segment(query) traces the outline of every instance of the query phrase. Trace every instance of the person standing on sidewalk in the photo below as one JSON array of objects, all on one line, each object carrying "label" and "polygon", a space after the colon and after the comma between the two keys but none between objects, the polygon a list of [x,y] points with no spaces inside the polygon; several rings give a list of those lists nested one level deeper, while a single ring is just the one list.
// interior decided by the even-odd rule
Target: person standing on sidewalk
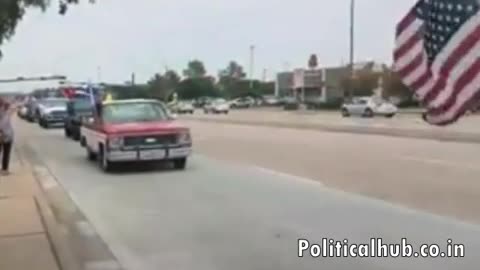
[{"label": "person standing on sidewalk", "polygon": [[2,166],[1,175],[9,175],[9,167],[10,159],[14,137],[14,131],[11,122],[12,115],[14,114],[15,108],[14,106],[11,106],[11,104],[3,100],[0,100],[0,149],[2,156]]}]

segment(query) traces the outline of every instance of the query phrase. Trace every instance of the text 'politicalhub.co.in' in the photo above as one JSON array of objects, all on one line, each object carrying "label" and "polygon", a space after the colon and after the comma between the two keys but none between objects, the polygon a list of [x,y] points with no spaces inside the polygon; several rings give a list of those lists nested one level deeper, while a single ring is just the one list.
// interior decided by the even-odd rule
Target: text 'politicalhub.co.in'
[{"label": "text 'politicalhub.co.in'", "polygon": [[298,239],[298,257],[302,257],[306,256],[331,258],[336,257],[368,258],[379,257],[391,257],[395,258],[399,257],[408,258],[463,258],[465,255],[465,248],[464,244],[454,244],[452,239],[448,239],[444,245],[434,244],[422,244],[416,247],[408,243],[407,238],[402,238],[400,242],[395,244],[389,243],[384,243],[383,239],[379,238],[371,238],[369,243],[357,244],[351,243],[346,239],[342,241],[337,241],[333,239],[323,238],[321,243],[312,243],[306,239]]}]

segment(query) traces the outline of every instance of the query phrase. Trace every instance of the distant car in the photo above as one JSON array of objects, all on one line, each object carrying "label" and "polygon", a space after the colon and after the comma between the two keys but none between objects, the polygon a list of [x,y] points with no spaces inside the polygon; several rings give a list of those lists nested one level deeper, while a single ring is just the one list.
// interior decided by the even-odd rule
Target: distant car
[{"label": "distant car", "polygon": [[384,116],[390,118],[396,115],[398,109],[396,106],[389,102],[374,98],[370,97],[362,97],[358,98],[354,98],[351,102],[347,102],[342,105],[341,113],[345,117],[352,115],[356,115],[364,117],[373,117],[377,115]]},{"label": "distant car", "polygon": [[65,119],[64,126],[64,131],[65,137],[70,138],[77,141],[80,140],[80,130],[83,122],[85,122],[88,118],[93,117],[93,107],[89,99],[80,98],[76,98],[68,101],[67,106],[67,115]]},{"label": "distant car", "polygon": [[285,97],[283,101],[283,106],[284,110],[298,110],[300,106],[300,104],[297,98],[293,97]]},{"label": "distant car", "polygon": [[28,109],[26,105],[21,105],[18,111],[17,112],[18,117],[22,119],[25,119],[27,115],[28,111]]},{"label": "distant car", "polygon": [[248,108],[253,107],[256,103],[255,99],[248,97],[244,97],[242,98],[238,98],[231,101],[230,102],[230,107],[233,108]]},{"label": "distant car", "polygon": [[264,105],[271,106],[277,106],[281,104],[281,103],[280,99],[279,99],[275,97],[266,97],[265,99],[264,97],[263,103]]},{"label": "distant car", "polygon": [[179,102],[175,107],[174,111],[177,113],[182,114],[186,113],[193,114],[195,110],[195,109],[192,103],[191,102],[181,101],[183,102]]},{"label": "distant car", "polygon": [[230,105],[226,100],[222,99],[216,99],[218,100],[211,101],[206,104],[203,109],[204,109],[204,113],[206,114],[210,113],[219,114],[219,113],[228,114],[230,109]]},{"label": "distant car", "polygon": [[58,126],[63,126],[65,119],[67,116],[67,105],[68,99],[62,98],[47,98],[40,101],[38,105],[37,112],[37,116],[39,125],[44,128],[48,128],[53,125]]},{"label": "distant car", "polygon": [[36,120],[36,114],[37,110],[38,102],[35,98],[31,97],[26,103],[25,106],[27,110],[26,112],[25,119],[30,122],[35,122]]}]

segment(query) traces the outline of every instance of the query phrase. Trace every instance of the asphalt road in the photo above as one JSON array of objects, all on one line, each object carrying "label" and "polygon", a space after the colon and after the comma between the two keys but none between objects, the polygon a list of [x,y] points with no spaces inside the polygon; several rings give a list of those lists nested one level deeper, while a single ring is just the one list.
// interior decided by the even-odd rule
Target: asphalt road
[{"label": "asphalt road", "polygon": [[[364,136],[283,129],[225,125],[188,122],[192,127],[196,152],[190,161],[187,170],[182,172],[161,169],[105,174],[86,160],[84,152],[78,144],[64,139],[61,130],[41,130],[36,126],[21,122],[17,126],[17,131],[34,150],[41,154],[45,163],[126,267],[133,270],[166,269],[242,269],[355,269],[359,270],[390,269],[477,269],[480,259],[477,255],[480,250],[480,226],[426,213],[424,210],[464,219],[474,223],[478,221],[478,195],[479,191],[477,159],[478,147],[466,144],[440,143],[369,136]],[[397,243],[405,236],[415,249],[422,243],[438,243],[443,250],[449,237],[455,243],[465,243],[466,257],[461,259],[381,258],[347,259],[298,257],[297,238],[305,238],[313,242],[320,242],[324,237],[339,240],[347,238],[350,243],[366,243],[373,237],[380,237],[387,243]],[[334,190],[327,186],[332,186],[409,206],[423,211],[412,210],[386,202]]]}]

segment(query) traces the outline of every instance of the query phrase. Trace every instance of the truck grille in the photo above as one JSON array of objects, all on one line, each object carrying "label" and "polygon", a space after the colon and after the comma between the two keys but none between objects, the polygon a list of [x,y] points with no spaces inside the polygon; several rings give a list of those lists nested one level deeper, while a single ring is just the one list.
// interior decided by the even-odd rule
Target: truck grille
[{"label": "truck grille", "polygon": [[132,136],[126,137],[124,139],[124,146],[131,147],[143,146],[162,145],[167,145],[176,144],[177,140],[177,136],[174,134],[163,134],[161,135]]},{"label": "truck grille", "polygon": [[50,115],[53,117],[58,118],[65,118],[67,115],[67,113],[63,111],[53,111],[51,113],[50,111]]}]

